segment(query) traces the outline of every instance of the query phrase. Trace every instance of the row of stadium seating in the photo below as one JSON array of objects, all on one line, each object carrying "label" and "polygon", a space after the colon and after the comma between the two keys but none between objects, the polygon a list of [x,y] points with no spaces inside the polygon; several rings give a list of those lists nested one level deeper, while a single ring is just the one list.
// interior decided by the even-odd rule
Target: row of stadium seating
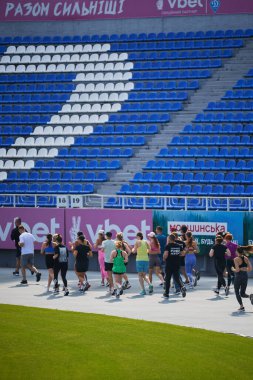
[{"label": "row of stadium seating", "polygon": [[143,184],[133,184],[135,185],[124,184],[118,194],[123,195],[174,195],[183,195],[187,196],[194,195],[206,195],[215,196],[220,195],[231,196],[250,195],[253,193],[253,185],[195,185],[163,185],[157,184],[153,185],[149,184],[141,185]]},{"label": "row of stadium seating", "polygon": [[196,134],[197,135],[191,136],[177,136],[173,137],[172,141],[168,145],[172,147],[179,146],[184,145],[182,146],[189,145],[195,146],[198,145],[232,145],[230,146],[239,145],[252,145],[253,143],[253,136],[247,135],[243,135],[241,136],[237,134],[234,137],[233,135],[229,136],[218,135],[212,136],[213,135],[208,136],[208,133],[204,136]]},{"label": "row of stadium seating", "polygon": [[222,101],[220,102],[212,102],[208,103],[207,110],[210,111],[221,111],[228,110],[232,111],[237,110],[245,110],[245,111],[249,110],[253,110],[253,101],[232,101],[224,102],[226,101]]},{"label": "row of stadium seating", "polygon": [[162,148],[159,153],[156,157],[164,158],[167,157],[218,157],[242,157],[249,158],[253,157],[253,148],[249,149],[250,148],[239,148],[235,147],[231,148],[221,147],[220,148],[216,147],[209,148],[205,147],[198,147],[188,148]]},{"label": "row of stadium seating", "polygon": [[184,159],[174,160],[171,159],[167,161],[161,159],[158,161],[152,160],[148,161],[145,167],[146,170],[180,170],[226,170],[224,171],[232,170],[244,170],[249,171],[253,169],[253,160],[246,160],[238,159],[240,160],[230,159],[220,159],[216,160],[212,159],[201,159],[193,160],[195,159],[183,160]]},{"label": "row of stadium seating", "polygon": [[222,184],[240,183],[249,184],[253,183],[253,173],[246,174],[242,172],[236,173],[230,172],[226,174],[223,172],[197,172],[196,173],[190,172],[174,172],[176,173],[168,172],[164,173],[158,172],[146,172],[142,173],[140,172],[136,173],[132,181],[130,182],[137,182],[166,183],[208,183],[215,184],[217,183]]},{"label": "row of stadium seating", "polygon": [[35,171],[26,171],[24,170],[19,172],[15,171],[10,172],[8,177],[7,182],[28,182],[32,181],[47,182],[102,182],[107,181],[108,177],[105,172],[100,172],[96,173],[92,172],[84,173],[82,171],[78,171],[73,173],[68,171],[69,172],[61,171],[45,171],[41,172]]},{"label": "row of stadium seating", "polygon": [[252,134],[253,132],[253,124],[202,124],[204,125],[200,124],[192,125],[190,124],[185,126],[183,132],[182,130],[182,134],[236,134]]},{"label": "row of stadium seating", "polygon": [[86,194],[93,193],[94,189],[93,184],[84,184],[86,185],[78,184],[58,184],[60,183],[55,184],[51,184],[46,183],[42,184],[34,183],[30,185],[26,183],[21,184],[13,183],[9,185],[5,183],[0,183],[0,193],[14,194],[16,193],[20,194],[25,193],[39,193],[43,194],[50,193],[54,194],[58,193],[65,194]]},{"label": "row of stadium seating", "polygon": [[207,31],[185,32],[154,33],[126,34],[115,34],[109,35],[105,34],[101,35],[76,35],[72,36],[68,35],[62,36],[28,36],[22,37],[18,36],[14,37],[4,37],[0,39],[0,44],[32,44],[30,43],[39,44],[41,43],[46,44],[53,43],[57,44],[62,43],[85,43],[89,42],[93,43],[100,42],[124,41],[162,40],[170,39],[168,40],[195,39],[202,39],[231,38],[236,37],[234,38],[242,37],[247,38],[253,36],[253,29],[244,30],[240,29],[234,30],[229,29],[227,30],[219,30],[215,31],[211,30]]}]

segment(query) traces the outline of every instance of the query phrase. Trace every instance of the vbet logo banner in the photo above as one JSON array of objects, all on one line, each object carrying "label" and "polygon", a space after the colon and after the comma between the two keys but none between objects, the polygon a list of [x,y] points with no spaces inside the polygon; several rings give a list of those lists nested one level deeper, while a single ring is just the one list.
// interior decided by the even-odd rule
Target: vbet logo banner
[{"label": "vbet logo banner", "polygon": [[130,245],[133,245],[136,239],[136,232],[141,231],[146,239],[148,233],[153,229],[153,218],[152,211],[146,210],[103,210],[81,209],[65,209],[66,225],[66,241],[72,241],[76,239],[77,232],[81,230],[89,241],[94,244],[96,240],[99,230],[110,231],[112,232],[113,236],[122,231],[125,239]]},{"label": "vbet logo banner", "polygon": [[210,212],[186,211],[188,212],[180,211],[154,211],[153,218],[154,228],[158,225],[162,226],[165,233],[170,233],[170,228],[172,227],[176,228],[179,233],[181,224],[186,224],[190,232],[191,231],[200,247],[200,254],[207,254],[214,243],[215,237],[218,232],[223,232],[228,231],[233,234],[235,243],[242,244],[252,244],[253,234],[253,213],[235,212]]},{"label": "vbet logo banner", "polygon": [[78,20],[111,19],[146,18],[153,17],[182,16],[228,14],[253,13],[253,0],[155,0],[67,0],[0,0],[0,21],[49,21]]},{"label": "vbet logo banner", "polygon": [[17,217],[21,218],[23,224],[28,232],[31,232],[34,236],[36,240],[35,248],[40,249],[42,243],[45,239],[45,236],[49,233],[53,234],[58,233],[62,234],[65,240],[64,221],[64,209],[50,209],[28,208],[0,208],[0,249],[14,249],[14,242],[10,240],[11,230],[15,227],[14,222]]},{"label": "vbet logo banner", "polygon": [[40,249],[41,245],[48,233],[61,233],[66,244],[70,241],[76,240],[77,232],[81,230],[89,241],[95,243],[97,236],[99,230],[112,231],[113,235],[121,231],[124,233],[124,237],[131,245],[134,243],[137,231],[142,231],[145,238],[150,231],[152,231],[153,225],[153,218],[152,211],[138,210],[128,210],[124,211],[118,210],[64,209],[13,208],[0,208],[0,249],[14,249],[14,243],[10,238],[11,232],[14,227],[14,222],[17,217],[21,217],[22,221],[27,231],[32,233],[35,237],[37,242],[35,248]]}]

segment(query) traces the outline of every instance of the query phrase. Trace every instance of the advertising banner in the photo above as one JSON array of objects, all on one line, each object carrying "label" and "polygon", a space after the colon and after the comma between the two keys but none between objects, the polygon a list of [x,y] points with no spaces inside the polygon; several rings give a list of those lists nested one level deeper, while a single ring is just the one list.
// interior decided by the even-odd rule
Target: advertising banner
[{"label": "advertising banner", "polygon": [[154,211],[153,218],[154,228],[158,225],[162,226],[165,233],[170,233],[171,228],[175,228],[180,234],[180,228],[182,224],[187,225],[188,229],[192,232],[200,248],[200,254],[207,254],[214,243],[215,235],[219,232],[228,232],[232,233],[235,243],[243,245],[252,244],[253,234],[253,213],[235,212],[223,212],[183,211]]},{"label": "advertising banner", "polygon": [[117,232],[123,232],[124,238],[130,245],[134,244],[137,232],[142,231],[144,238],[152,230],[153,224],[153,218],[152,211],[146,210],[103,210],[81,209],[66,209],[66,241],[74,241],[76,238],[77,231],[83,231],[85,236],[91,243],[95,243],[99,230],[109,231],[113,232],[113,238]]},{"label": "advertising banner", "polygon": [[178,16],[193,16],[249,13],[253,13],[253,0],[156,0],[60,0],[0,0],[0,21],[56,21],[79,20],[114,19],[140,18]]},{"label": "advertising banner", "polygon": [[0,249],[15,249],[15,244],[10,238],[12,229],[15,227],[14,222],[17,217],[21,218],[23,224],[28,232],[31,232],[34,236],[36,240],[35,248],[40,250],[41,244],[45,239],[45,236],[49,233],[56,234],[54,233],[59,233],[63,235],[63,238],[65,238],[64,227],[64,209],[52,209],[30,208],[0,208]]}]

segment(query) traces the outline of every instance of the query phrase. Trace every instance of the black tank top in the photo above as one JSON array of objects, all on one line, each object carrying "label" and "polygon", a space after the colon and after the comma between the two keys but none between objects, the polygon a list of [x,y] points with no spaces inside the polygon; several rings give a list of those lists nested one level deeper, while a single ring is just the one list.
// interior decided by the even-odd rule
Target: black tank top
[{"label": "black tank top", "polygon": [[241,256],[242,262],[243,263],[239,265],[239,268],[246,268],[247,266],[247,264],[244,260],[244,256]]}]

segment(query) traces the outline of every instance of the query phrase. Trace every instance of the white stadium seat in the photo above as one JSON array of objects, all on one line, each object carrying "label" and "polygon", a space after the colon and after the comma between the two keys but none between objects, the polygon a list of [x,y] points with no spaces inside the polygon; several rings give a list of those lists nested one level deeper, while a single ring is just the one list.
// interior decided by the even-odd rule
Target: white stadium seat
[{"label": "white stadium seat", "polygon": [[104,77],[104,81],[114,81],[114,74],[111,72],[109,72],[105,74]]},{"label": "white stadium seat", "polygon": [[16,63],[14,64],[19,63],[20,63],[21,58],[19,57],[21,56],[14,55],[13,57],[12,55],[11,62],[12,63]]},{"label": "white stadium seat", "polygon": [[25,169],[29,169],[33,168],[35,163],[34,162],[33,160],[29,160],[25,162],[24,167]]},{"label": "white stadium seat", "polygon": [[72,53],[74,49],[73,45],[66,45],[64,50],[66,54],[67,53]]},{"label": "white stadium seat", "polygon": [[111,107],[110,103],[106,103],[108,104],[103,104],[101,108],[101,111],[97,111],[100,112],[111,112]]},{"label": "white stadium seat", "polygon": [[17,156],[19,158],[21,158],[26,157],[27,153],[27,149],[23,148],[19,148],[17,151],[16,157]]},{"label": "white stadium seat", "polygon": [[71,63],[67,65],[65,70],[69,72],[75,72],[76,70],[75,65],[72,63]]},{"label": "white stadium seat", "polygon": [[20,146],[24,145],[25,141],[24,137],[18,137],[17,139],[16,137],[15,143],[12,145],[16,146]]},{"label": "white stadium seat", "polygon": [[105,123],[109,121],[109,116],[107,115],[100,115],[99,120],[98,122],[101,123]]},{"label": "white stadium seat", "polygon": [[6,156],[6,149],[5,148],[1,148],[0,151],[0,157],[2,157]]},{"label": "white stadium seat", "polygon": [[73,51],[76,52],[82,52],[83,50],[83,46],[80,44],[76,45],[75,44]]},{"label": "white stadium seat", "polygon": [[93,124],[94,123],[98,123],[99,121],[99,116],[95,114],[91,115],[89,119],[89,123]]},{"label": "white stadium seat", "polygon": [[102,53],[100,56],[100,61],[105,62],[107,62],[109,58],[109,55],[106,53]]},{"label": "white stadium seat", "polygon": [[114,102],[119,100],[118,97],[118,93],[112,93],[109,95],[109,99],[107,100]]},{"label": "white stadium seat", "polygon": [[70,123],[70,119],[69,115],[63,115],[62,117],[61,115],[60,121],[61,119],[61,124],[69,124]]},{"label": "white stadium seat", "polygon": [[66,62],[66,63],[70,62],[71,56],[69,54],[65,54],[61,56],[61,62]]},{"label": "white stadium seat", "polygon": [[111,108],[111,112],[117,112],[121,110],[121,104],[120,103],[117,103],[113,104]]},{"label": "white stadium seat", "polygon": [[69,145],[73,145],[75,140],[74,137],[67,137],[65,140],[64,145],[69,146]]},{"label": "white stadium seat", "polygon": [[88,92],[94,92],[95,91],[95,87],[94,83],[88,83],[90,84],[86,84],[85,91]]},{"label": "white stadium seat", "polygon": [[65,145],[64,142],[64,140],[65,142],[64,137],[60,136],[61,137],[56,137],[54,141],[54,144],[50,144],[53,145],[57,146],[61,146]]},{"label": "white stadium seat", "polygon": [[12,149],[8,149],[5,154],[7,157],[16,157],[17,153],[17,150],[14,148],[10,148]]},{"label": "white stadium seat", "polygon": [[74,127],[74,128],[72,133],[68,133],[70,134],[81,135],[83,134],[83,127],[81,126],[78,126]]},{"label": "white stadium seat", "polygon": [[61,56],[58,54],[56,54],[51,57],[51,62],[57,63],[61,62]]},{"label": "white stadium seat", "polygon": [[80,62],[80,58],[79,54],[74,54],[70,56],[70,62]]},{"label": "white stadium seat", "polygon": [[31,59],[31,63],[40,63],[41,61],[41,57],[38,55],[33,55]]},{"label": "white stadium seat", "polygon": [[51,45],[48,45],[45,50],[46,54],[47,53],[53,54],[55,51],[55,46]]},{"label": "white stadium seat", "polygon": [[69,123],[72,124],[79,124],[79,116],[77,115],[72,115],[69,119]]},{"label": "white stadium seat", "polygon": [[91,126],[86,126],[84,129],[83,133],[84,135],[88,135],[92,133],[93,133],[93,127]]},{"label": "white stadium seat", "polygon": [[88,44],[86,45],[84,45],[83,48],[83,52],[91,52],[92,50],[92,45]]},{"label": "white stadium seat", "polygon": [[51,117],[50,124],[59,124],[60,122],[60,116],[59,115],[55,115]]},{"label": "white stadium seat", "polygon": [[41,62],[44,63],[50,63],[51,61],[51,56],[49,55],[43,55],[41,59]]},{"label": "white stadium seat", "polygon": [[124,91],[125,87],[124,88],[124,83],[120,82],[119,82],[115,84],[114,91],[120,92]]},{"label": "white stadium seat", "polygon": [[24,57],[23,55],[20,62],[23,63],[30,63],[31,59],[32,58],[28,55],[24,55]]},{"label": "white stadium seat", "polygon": [[45,53],[45,46],[44,45],[40,45],[36,47],[36,52],[37,54],[41,54]]},{"label": "white stadium seat", "polygon": [[27,155],[25,156],[30,157],[37,157],[37,149],[33,148],[29,149],[28,148]]},{"label": "white stadium seat", "polygon": [[87,54],[82,54],[80,57],[80,62],[89,62],[90,60],[90,56]]},{"label": "white stadium seat", "polygon": [[26,69],[26,72],[32,72],[32,73],[36,72],[36,66],[34,65],[28,65]]},{"label": "white stadium seat", "polygon": [[79,123],[88,123],[89,121],[89,116],[85,115],[83,115],[81,116],[79,121],[81,122]]},{"label": "white stadium seat", "polygon": [[26,138],[24,142],[24,146],[31,146],[35,145],[35,141],[34,137],[30,137]]},{"label": "white stadium seat", "polygon": [[[19,160],[15,162],[15,165],[13,161],[12,162],[12,167],[15,167],[17,169],[23,169],[25,166],[25,164],[23,160]],[[6,163],[7,165],[8,160]],[[11,161],[10,164],[11,166]]]},{"label": "white stadium seat", "polygon": [[[7,178],[7,173],[5,172],[0,172],[0,181],[6,180]],[[1,168],[1,163],[0,166]]]},{"label": "white stadium seat", "polygon": [[101,93],[99,97],[99,101],[104,102],[104,101],[108,101],[109,97],[107,93]]},{"label": "white stadium seat", "polygon": [[52,149],[49,149],[48,154],[47,152],[48,157],[54,157],[58,155],[58,149],[54,148],[50,148]]},{"label": "white stadium seat", "polygon": [[40,135],[44,133],[45,131],[45,130],[42,126],[39,126],[35,127],[35,128],[32,134],[36,135]]},{"label": "white stadium seat", "polygon": [[97,85],[96,83],[95,90],[95,91],[99,92],[103,92],[105,88],[105,87],[104,83],[98,83]]},{"label": "white stadium seat", "polygon": [[22,54],[26,53],[26,47],[22,45],[20,47],[19,45],[16,49],[16,53],[18,54]]},{"label": "white stadium seat", "polygon": [[128,59],[128,54],[126,53],[121,53],[120,55],[119,53],[118,59],[119,61],[123,61]]},{"label": "white stadium seat", "polygon": [[5,72],[5,65],[0,65],[0,70],[1,74],[3,72]]},{"label": "white stadium seat", "polygon": [[52,134],[57,135],[62,135],[63,133],[63,127],[61,126],[57,126],[53,129]]},{"label": "white stadium seat", "polygon": [[63,54],[64,52],[64,45],[58,45],[55,50],[56,53],[60,53]]},{"label": "white stadium seat", "polygon": [[81,102],[85,102],[89,101],[90,97],[90,95],[86,93],[84,93],[80,95],[79,100]]},{"label": "white stadium seat", "polygon": [[33,45],[29,45],[28,47],[27,45],[26,52],[28,54],[35,54],[36,50],[36,47]]},{"label": "white stadium seat", "polygon": [[50,135],[53,134],[53,127],[51,126],[46,126],[44,129],[44,133],[42,134],[46,135]]},{"label": "white stadium seat", "polygon": [[48,153],[48,152],[47,148],[40,148],[39,150],[38,148],[37,155],[39,157],[47,157]]},{"label": "white stadium seat", "polygon": [[0,169],[4,168],[4,164],[5,164],[3,160],[0,160]]},{"label": "white stadium seat", "polygon": [[92,102],[98,101],[99,99],[98,93],[92,93],[89,97],[89,101]]},{"label": "white stadium seat", "polygon": [[90,61],[94,62],[99,61],[99,55],[95,53],[96,54],[91,54],[90,57]]},{"label": "white stadium seat", "polygon": [[53,137],[47,137],[45,140],[45,146],[48,146],[46,147],[50,146],[54,146],[55,144],[55,138]]},{"label": "white stadium seat", "polygon": [[127,100],[128,98],[128,96],[127,92],[123,92],[119,94],[118,99],[118,100],[122,102]]},{"label": "white stadium seat", "polygon": [[6,51],[6,53],[11,54],[15,54],[16,52],[16,46],[9,46]]},{"label": "white stadium seat", "polygon": [[[43,146],[45,145],[45,141],[44,137],[39,137],[35,139],[34,144],[36,146]],[[29,139],[28,137],[27,141]]]},{"label": "white stadium seat", "polygon": [[134,83],[130,82],[129,82],[125,84],[125,91],[130,91],[134,89]]},{"label": "white stadium seat", "polygon": [[1,63],[10,63],[11,61],[11,57],[7,55],[6,56],[2,56],[1,59]]},{"label": "white stadium seat", "polygon": [[47,69],[45,64],[39,64],[37,67],[37,71],[40,72],[46,72],[46,68]]}]

